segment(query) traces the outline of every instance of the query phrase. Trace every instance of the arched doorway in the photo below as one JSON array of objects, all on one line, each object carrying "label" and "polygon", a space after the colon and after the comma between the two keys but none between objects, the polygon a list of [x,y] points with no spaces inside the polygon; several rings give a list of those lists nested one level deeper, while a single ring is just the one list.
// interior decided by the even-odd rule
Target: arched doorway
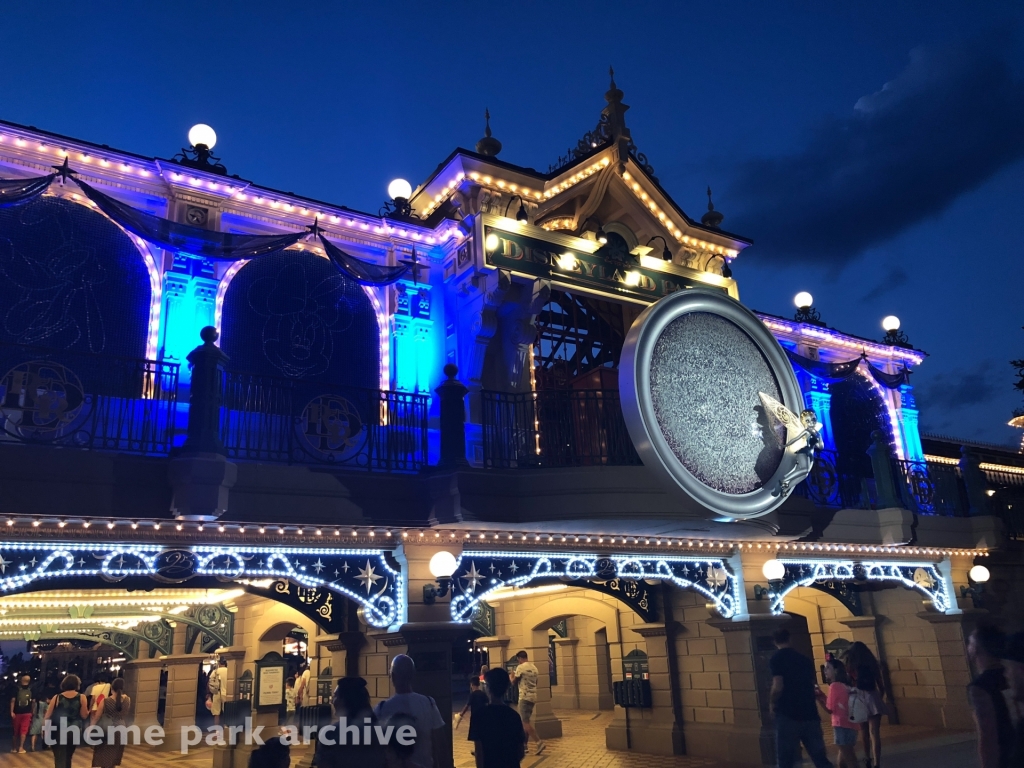
[{"label": "arched doorway", "polygon": [[872,433],[879,431],[886,436],[890,455],[896,455],[892,426],[889,420],[888,409],[881,394],[863,375],[858,374],[831,385],[832,398],[830,412],[837,453],[837,470],[842,475],[859,478],[873,477],[871,460],[867,453],[868,448],[873,444]]}]

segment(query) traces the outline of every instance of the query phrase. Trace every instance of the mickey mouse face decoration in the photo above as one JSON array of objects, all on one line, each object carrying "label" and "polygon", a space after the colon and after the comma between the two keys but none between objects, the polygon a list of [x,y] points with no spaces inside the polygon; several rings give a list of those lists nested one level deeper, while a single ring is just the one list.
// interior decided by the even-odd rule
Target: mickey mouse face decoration
[{"label": "mickey mouse face decoration", "polygon": [[722,293],[705,289],[680,290],[648,307],[636,320],[626,338],[620,364],[621,401],[628,430],[642,460],[665,484],[681,489],[708,510],[710,518],[747,519],[761,517],[779,506],[810,470],[819,441],[813,412],[803,411],[802,397],[793,369],[778,342],[752,312]]}]

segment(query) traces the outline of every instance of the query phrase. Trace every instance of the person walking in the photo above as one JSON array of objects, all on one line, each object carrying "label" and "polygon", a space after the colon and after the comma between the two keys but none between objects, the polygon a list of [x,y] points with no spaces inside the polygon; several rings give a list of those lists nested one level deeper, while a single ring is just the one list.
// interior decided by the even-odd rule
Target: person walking
[{"label": "person walking", "polygon": [[125,747],[126,733],[122,736],[110,732],[110,727],[127,726],[131,707],[131,698],[123,693],[125,679],[116,677],[110,685],[110,692],[102,701],[99,708],[92,712],[92,724],[102,727],[104,743],[94,748],[92,762],[93,768],[114,768],[121,765]]},{"label": "person walking", "polygon": [[30,730],[33,713],[33,704],[34,698],[31,686],[32,680],[31,676],[26,674],[21,677],[10,702],[10,711],[13,729],[12,748],[12,753],[25,753],[25,742]]},{"label": "person walking", "polygon": [[481,685],[481,689],[484,694],[488,695],[486,679],[487,674],[489,670],[489,665],[481,665],[479,672],[479,678]]},{"label": "person walking", "polygon": [[475,741],[474,736],[474,724],[477,713],[484,707],[488,705],[489,700],[487,694],[481,690],[481,681],[479,677],[473,676],[470,680],[471,691],[467,702],[462,711],[458,714],[455,728],[458,729],[468,710],[470,717],[470,723],[467,738],[470,741]]},{"label": "person walking", "polygon": [[845,665],[853,687],[862,692],[861,698],[867,704],[868,718],[860,727],[868,768],[880,768],[881,747],[880,728],[882,717],[886,709],[883,698],[884,684],[880,663],[865,643],[857,641],[850,645],[845,654]]},{"label": "person walking", "polygon": [[1008,687],[1006,693],[1007,704],[1014,731],[1014,743],[1011,753],[1010,765],[1014,768],[1024,767],[1024,633],[1016,633],[1007,637],[1001,656],[1004,668],[1004,674]]},{"label": "person walking", "polygon": [[35,752],[40,751],[39,740],[45,721],[45,715],[48,704],[48,700],[45,693],[33,702],[33,716],[29,732],[29,736],[31,744],[31,751]]},{"label": "person walking", "polygon": [[[361,677],[345,677],[338,681],[332,700],[336,721],[332,728],[336,730],[327,737],[336,743],[330,746],[318,742],[315,764],[320,768],[349,768],[354,765],[363,768],[385,768],[384,747],[371,730],[371,744],[364,743],[365,732],[364,727],[368,725],[372,728],[378,724],[378,720],[372,709],[366,680]],[[356,726],[358,733],[345,729],[351,726]]]},{"label": "person walking", "polygon": [[57,743],[52,746],[55,768],[72,768],[72,759],[77,745],[69,734],[65,734],[66,738],[62,738],[62,726],[81,729],[82,724],[89,716],[88,699],[80,692],[81,680],[74,674],[65,676],[61,683],[61,692],[50,700],[44,719],[51,721],[56,729],[55,737]]},{"label": "person walking", "polygon": [[410,759],[414,762],[430,768],[434,765],[433,746],[436,740],[439,744],[441,739],[435,739],[435,732],[444,727],[444,722],[433,699],[413,691],[413,682],[416,671],[413,659],[407,655],[399,654],[392,660],[390,675],[395,694],[388,699],[378,704],[374,713],[384,727],[388,725],[392,717],[402,714],[412,718],[415,723],[416,739],[415,748]]},{"label": "person walking", "polygon": [[771,708],[775,718],[775,731],[777,748],[778,768],[792,768],[799,762],[801,742],[816,768],[834,768],[828,759],[816,701],[821,694],[817,684],[813,662],[792,648],[790,632],[783,627],[773,632],[773,639],[778,650],[771,658],[769,664],[772,676],[772,685],[770,693]]},{"label": "person walking", "polygon": [[528,737],[532,737],[536,743],[536,749],[535,754],[541,754],[545,748],[545,744],[540,738],[532,722],[532,717],[537,699],[538,670],[535,664],[529,661],[527,652],[523,649],[517,653],[516,657],[518,664],[514,672],[510,673],[510,681],[519,685],[519,714]]},{"label": "person walking", "polygon": [[1002,631],[993,626],[980,626],[971,633],[968,643],[968,655],[977,672],[976,676],[968,686],[967,692],[977,728],[980,768],[1010,768],[1015,736],[1005,693],[1008,687],[1003,665],[1000,658],[1004,651],[1006,638]]},{"label": "person walking", "polygon": [[523,721],[516,711],[505,703],[504,698],[511,684],[511,678],[501,669],[488,670],[486,681],[489,703],[472,716],[471,725],[475,749],[476,768],[518,768],[526,753],[528,737]]},{"label": "person walking", "polygon": [[295,695],[295,700],[296,708],[313,705],[314,701],[309,700],[308,692],[311,674],[308,661],[303,661],[299,668],[299,674],[296,680]]},{"label": "person walking", "polygon": [[828,693],[823,702],[825,709],[830,714],[834,735],[834,742],[837,747],[837,768],[858,768],[855,750],[858,733],[857,725],[849,720],[849,706],[850,696],[849,679],[844,663],[830,656],[824,668],[825,679],[829,684]]}]

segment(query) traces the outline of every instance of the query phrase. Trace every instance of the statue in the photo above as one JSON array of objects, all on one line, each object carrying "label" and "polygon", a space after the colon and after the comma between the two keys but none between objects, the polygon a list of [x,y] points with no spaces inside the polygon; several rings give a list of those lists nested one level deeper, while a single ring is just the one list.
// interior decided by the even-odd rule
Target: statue
[{"label": "statue", "polygon": [[776,496],[788,494],[792,485],[806,477],[811,471],[817,451],[822,448],[822,440],[818,430],[818,424],[815,412],[809,409],[802,410],[799,417],[780,402],[768,395],[758,392],[763,406],[772,419],[780,423],[786,428],[788,439],[785,444],[786,450],[794,454],[796,460],[793,467],[782,479],[772,495]]}]

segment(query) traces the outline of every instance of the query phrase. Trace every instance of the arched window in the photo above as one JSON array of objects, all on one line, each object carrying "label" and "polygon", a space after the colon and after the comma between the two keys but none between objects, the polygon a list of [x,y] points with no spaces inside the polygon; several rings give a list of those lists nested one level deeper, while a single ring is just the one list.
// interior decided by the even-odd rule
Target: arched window
[{"label": "arched window", "polygon": [[149,273],[142,254],[120,228],[100,214],[80,204],[56,197],[46,196],[26,205],[0,210],[0,341],[91,353],[138,358],[146,357],[152,291]]},{"label": "arched window", "polygon": [[378,389],[380,380],[380,337],[373,305],[362,287],[339,273],[328,260],[306,251],[288,250],[251,261],[236,274],[227,289],[223,304],[221,349],[230,357],[229,369],[305,382]]},{"label": "arched window", "polygon": [[891,455],[895,455],[892,431],[884,401],[875,388],[862,375],[855,375],[843,381],[831,385],[832,397],[830,413],[837,451],[837,469],[842,473],[857,477],[873,477],[870,458],[866,453],[872,442],[872,433],[878,429],[886,435]]}]

